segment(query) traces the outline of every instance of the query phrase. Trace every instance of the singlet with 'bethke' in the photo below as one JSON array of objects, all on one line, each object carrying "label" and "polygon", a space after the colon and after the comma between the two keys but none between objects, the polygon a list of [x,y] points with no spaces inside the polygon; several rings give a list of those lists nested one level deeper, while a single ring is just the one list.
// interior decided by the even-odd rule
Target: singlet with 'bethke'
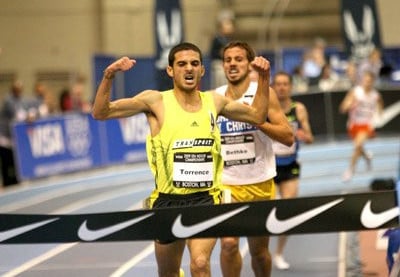
[{"label": "singlet with 'bethke'", "polygon": [[[272,147],[272,140],[260,130],[251,124],[243,122],[233,121],[222,116],[219,116],[218,123],[222,137],[222,155],[224,159],[224,168],[222,176],[222,183],[232,185],[248,185],[263,182],[272,179],[276,174],[275,158]],[[258,86],[257,82],[251,82],[247,90],[238,101],[244,103],[252,104]],[[224,95],[227,89],[227,84],[216,89],[217,93]]]}]

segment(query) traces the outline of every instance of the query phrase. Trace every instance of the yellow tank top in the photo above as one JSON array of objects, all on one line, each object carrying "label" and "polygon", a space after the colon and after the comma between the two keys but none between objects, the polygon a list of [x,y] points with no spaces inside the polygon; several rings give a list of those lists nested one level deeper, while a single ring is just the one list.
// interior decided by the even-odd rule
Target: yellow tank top
[{"label": "yellow tank top", "polygon": [[196,112],[188,112],[182,109],[176,99],[172,90],[162,92],[164,108],[164,122],[159,134],[153,137],[149,136],[147,140],[147,151],[150,167],[155,177],[156,193],[175,194],[187,194],[204,191],[220,189],[220,181],[223,164],[220,152],[221,143],[219,130],[216,124],[216,119],[217,115],[212,94],[205,92],[200,92],[202,106],[200,110]]}]

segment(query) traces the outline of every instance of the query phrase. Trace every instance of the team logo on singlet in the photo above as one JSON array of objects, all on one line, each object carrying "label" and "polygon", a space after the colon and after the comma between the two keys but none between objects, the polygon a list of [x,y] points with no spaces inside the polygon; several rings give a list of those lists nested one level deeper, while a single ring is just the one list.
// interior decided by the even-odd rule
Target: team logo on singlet
[{"label": "team logo on singlet", "polygon": [[212,146],[214,142],[214,139],[208,138],[197,138],[195,139],[182,139],[174,141],[172,149],[176,149],[189,148],[200,146]]},{"label": "team logo on singlet", "polygon": [[215,128],[215,119],[213,114],[210,110],[209,115],[210,113],[210,126],[211,130],[209,131],[214,132]]}]

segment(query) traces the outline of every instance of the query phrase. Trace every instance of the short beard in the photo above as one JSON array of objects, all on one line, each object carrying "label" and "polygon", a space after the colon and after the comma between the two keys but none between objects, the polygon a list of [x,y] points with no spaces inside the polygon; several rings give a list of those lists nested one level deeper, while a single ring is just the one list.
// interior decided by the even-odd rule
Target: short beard
[{"label": "short beard", "polygon": [[236,85],[237,85],[245,81],[248,76],[248,74],[246,74],[242,76],[238,79],[232,80],[230,80],[228,79],[231,84]]}]

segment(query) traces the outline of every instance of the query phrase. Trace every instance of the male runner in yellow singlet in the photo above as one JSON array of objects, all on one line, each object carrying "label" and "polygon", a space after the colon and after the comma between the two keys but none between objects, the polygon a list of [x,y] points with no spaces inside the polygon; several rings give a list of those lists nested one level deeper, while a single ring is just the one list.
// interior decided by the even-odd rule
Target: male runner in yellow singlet
[{"label": "male runner in yellow singlet", "polygon": [[[154,90],[144,90],[133,97],[110,101],[110,93],[115,72],[130,70],[137,62],[125,56],[110,65],[105,69],[103,79],[98,87],[92,113],[95,119],[102,120],[132,116],[141,113],[146,114],[150,129],[150,136],[147,147],[151,169],[155,176],[156,186],[151,198],[150,205],[154,208],[216,204],[220,203],[222,160],[220,154],[220,136],[216,121],[218,115],[256,125],[263,123],[267,115],[269,98],[269,82],[270,66],[268,61],[261,57],[256,57],[252,63],[252,67],[259,73],[258,88],[252,105],[245,105],[234,101],[215,92],[202,92],[197,89],[200,81],[205,72],[202,60],[202,54],[198,47],[190,43],[181,43],[171,49],[168,59],[167,73],[173,80],[173,89],[162,92]],[[159,276],[179,276],[180,266],[185,245],[189,247],[191,276],[210,276],[210,256],[216,242],[213,238],[169,241],[155,241],[155,251]]]}]

